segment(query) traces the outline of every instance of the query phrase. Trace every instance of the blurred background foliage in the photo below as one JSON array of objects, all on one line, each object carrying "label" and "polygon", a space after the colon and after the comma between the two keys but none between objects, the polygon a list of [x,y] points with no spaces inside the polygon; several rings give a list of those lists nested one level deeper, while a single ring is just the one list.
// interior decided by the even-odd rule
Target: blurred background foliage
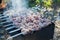
[{"label": "blurred background foliage", "polygon": [[33,7],[37,5],[41,5],[48,8],[48,7],[52,7],[56,6],[54,7],[60,6],[60,0],[29,0],[29,7]]},{"label": "blurred background foliage", "polygon": [[[60,0],[26,0],[30,2],[28,2],[29,6],[29,7],[33,7],[37,5],[40,5],[48,8],[49,7],[55,7],[53,6],[58,7],[56,6],[60,7]],[[4,0],[6,3],[10,1],[11,0]]]}]

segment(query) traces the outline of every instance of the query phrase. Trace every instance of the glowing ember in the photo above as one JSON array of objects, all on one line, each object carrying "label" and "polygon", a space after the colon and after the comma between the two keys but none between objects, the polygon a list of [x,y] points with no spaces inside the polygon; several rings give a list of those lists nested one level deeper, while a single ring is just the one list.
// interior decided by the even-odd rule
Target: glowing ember
[{"label": "glowing ember", "polygon": [[5,8],[6,6],[5,2],[3,1],[5,0],[2,0],[2,3],[0,4],[0,8]]}]

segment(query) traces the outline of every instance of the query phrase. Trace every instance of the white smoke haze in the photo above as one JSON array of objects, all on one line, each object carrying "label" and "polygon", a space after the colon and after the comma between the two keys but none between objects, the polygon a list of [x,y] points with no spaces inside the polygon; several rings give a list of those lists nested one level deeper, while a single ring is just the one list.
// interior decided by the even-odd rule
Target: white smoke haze
[{"label": "white smoke haze", "polygon": [[24,0],[11,0],[12,4],[11,3],[12,7],[12,8],[4,12],[4,14],[9,16],[9,17],[13,22],[17,28],[21,28],[21,32],[24,32],[26,35],[27,32],[39,30],[41,28],[50,24],[51,22],[51,21],[45,18],[42,18],[42,15],[38,12],[35,10],[35,12],[31,10],[33,9],[31,8],[27,8],[28,6],[28,1]]},{"label": "white smoke haze", "polygon": [[22,10],[22,8],[26,8],[27,6],[27,1],[25,0],[10,0],[12,1],[12,5],[15,10],[17,8]]}]

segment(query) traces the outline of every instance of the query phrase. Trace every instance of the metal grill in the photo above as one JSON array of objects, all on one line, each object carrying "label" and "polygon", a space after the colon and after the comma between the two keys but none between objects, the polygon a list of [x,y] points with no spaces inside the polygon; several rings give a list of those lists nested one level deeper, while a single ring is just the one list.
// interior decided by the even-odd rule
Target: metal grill
[{"label": "metal grill", "polygon": [[0,15],[0,22],[1,20],[0,26],[3,26],[10,36],[10,37],[7,38],[7,40],[10,40],[8,39],[12,38],[16,37],[22,34],[20,28],[16,28],[11,20],[9,20],[9,16]]},{"label": "metal grill", "polygon": [[[1,16],[0,14],[0,28],[2,25],[4,29],[8,32],[9,36],[7,39],[7,40],[11,40],[12,38],[17,38],[18,36],[22,36],[20,35],[24,33],[21,33],[21,29],[16,27],[15,26],[11,20],[10,21],[9,16],[6,16],[2,14]],[[34,36],[33,33],[31,36],[27,35],[26,34],[27,37],[24,36],[22,39],[24,40],[27,39],[28,40],[29,38],[30,40],[32,35],[32,38],[35,38],[37,39],[38,37],[38,40],[45,40],[52,39],[53,37],[55,25],[54,23],[51,24],[47,26],[48,27],[43,28],[40,30],[36,32],[35,32]],[[21,39],[21,37],[18,38]],[[40,39],[40,38],[41,38],[42,39]],[[16,40],[17,40],[18,39],[16,39]],[[35,39],[34,39],[34,40],[35,40]]]}]

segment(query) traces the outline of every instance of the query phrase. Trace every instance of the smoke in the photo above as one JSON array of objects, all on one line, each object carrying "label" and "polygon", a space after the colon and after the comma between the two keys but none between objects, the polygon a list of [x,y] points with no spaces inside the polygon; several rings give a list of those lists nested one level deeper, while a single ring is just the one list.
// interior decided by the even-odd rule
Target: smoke
[{"label": "smoke", "polygon": [[12,8],[15,9],[21,9],[22,11],[23,8],[27,8],[28,4],[27,6],[27,1],[25,0],[11,0],[12,4]]},{"label": "smoke", "polygon": [[10,20],[12,20],[15,25],[16,26],[23,29],[21,30],[24,34],[25,33],[29,32],[33,30],[38,30],[42,27],[46,26],[46,25],[50,24],[50,20],[43,18],[42,19],[42,15],[38,12],[36,12],[38,11],[34,9],[39,9],[39,7],[33,8],[28,8],[28,1],[26,0],[10,0],[10,1],[7,6],[8,6],[7,9],[8,10],[4,12],[4,14],[9,16]]},{"label": "smoke", "polygon": [[26,9],[27,11],[28,5],[28,1],[26,0],[10,0],[7,4],[7,8],[6,6],[7,11],[4,12],[4,14],[9,16],[14,14],[18,14],[19,12],[19,15],[21,11],[24,11],[24,13]]}]

